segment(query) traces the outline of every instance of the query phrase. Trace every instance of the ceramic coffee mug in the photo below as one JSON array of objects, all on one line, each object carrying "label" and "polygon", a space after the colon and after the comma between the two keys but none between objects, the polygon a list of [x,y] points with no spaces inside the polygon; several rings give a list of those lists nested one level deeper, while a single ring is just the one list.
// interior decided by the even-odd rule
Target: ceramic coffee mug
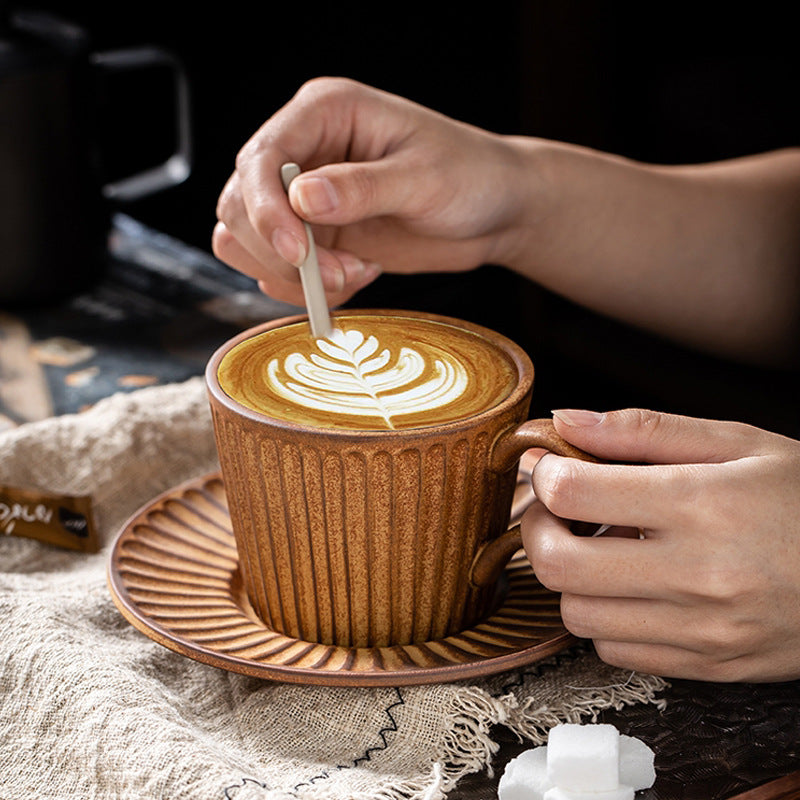
[{"label": "ceramic coffee mug", "polygon": [[279,319],[244,332],[222,346],[211,358],[206,374],[218,451],[244,586],[255,613],[273,630],[302,640],[351,647],[402,645],[442,638],[472,626],[497,606],[500,576],[508,559],[520,546],[519,531],[507,531],[519,457],[528,448],[545,448],[563,455],[588,457],[558,436],[549,420],[527,420],[534,374],[531,361],[521,348],[496,332],[462,321],[412,311],[347,311],[334,314],[335,333],[330,340],[314,340],[304,316]]}]

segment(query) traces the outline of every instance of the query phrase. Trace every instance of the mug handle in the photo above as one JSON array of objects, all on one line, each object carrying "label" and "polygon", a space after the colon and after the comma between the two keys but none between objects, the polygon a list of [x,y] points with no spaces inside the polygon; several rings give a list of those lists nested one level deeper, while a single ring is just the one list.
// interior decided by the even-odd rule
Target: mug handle
[{"label": "mug handle", "polygon": [[175,99],[177,142],[175,151],[163,164],[107,184],[102,187],[103,195],[110,200],[134,200],[181,183],[187,179],[191,171],[191,157],[192,143],[190,118],[189,82],[182,62],[172,53],[161,48],[145,45],[91,54],[91,65],[110,70],[122,71],[154,66],[167,66],[172,70],[175,87]]},{"label": "mug handle", "polygon": [[[570,444],[557,433],[551,419],[535,419],[523,423],[502,436],[495,443],[491,460],[491,467],[493,471],[500,473],[512,468],[526,450],[534,448],[545,449],[558,455],[577,458],[584,461],[599,463],[599,459]],[[476,588],[493,584],[499,577],[510,559],[522,546],[520,526],[516,525],[498,537],[488,541],[477,551],[470,570],[470,583]]]}]

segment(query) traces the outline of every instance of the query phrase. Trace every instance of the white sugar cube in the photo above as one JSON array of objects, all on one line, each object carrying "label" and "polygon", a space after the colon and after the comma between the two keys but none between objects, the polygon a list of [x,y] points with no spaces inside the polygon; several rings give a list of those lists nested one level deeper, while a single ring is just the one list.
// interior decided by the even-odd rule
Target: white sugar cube
[{"label": "white sugar cube", "polygon": [[550,729],[547,747],[547,773],[552,786],[572,791],[593,792],[603,792],[617,789],[619,785],[619,731],[611,724],[584,725],[576,724],[560,724]]},{"label": "white sugar cube", "polygon": [[543,800],[634,800],[634,790],[631,786],[620,785],[615,789],[597,792],[591,791],[573,791],[559,787],[553,787],[545,792]]},{"label": "white sugar cube", "polygon": [[633,800],[635,791],[652,787],[655,782],[654,752],[641,740],[619,733],[613,725],[586,725],[564,724],[551,729],[547,745],[526,750],[508,763],[498,786],[498,800]]},{"label": "white sugar cube", "polygon": [[632,786],[635,790],[639,790],[652,787],[655,781],[656,776],[654,764],[654,752],[643,742],[637,738],[621,734],[619,748],[619,777],[620,783]]},{"label": "white sugar cube", "polygon": [[551,785],[547,777],[547,746],[540,746],[525,751],[515,758],[509,761],[498,784],[498,800],[543,800],[544,793]]}]

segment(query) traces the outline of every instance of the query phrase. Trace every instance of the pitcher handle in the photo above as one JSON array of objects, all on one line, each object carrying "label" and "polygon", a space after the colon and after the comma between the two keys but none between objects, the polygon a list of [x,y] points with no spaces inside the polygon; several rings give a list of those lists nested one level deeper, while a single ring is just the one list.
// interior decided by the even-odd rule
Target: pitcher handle
[{"label": "pitcher handle", "polygon": [[106,184],[103,188],[103,195],[110,200],[135,200],[181,183],[189,177],[191,170],[191,158],[192,142],[190,116],[189,81],[183,64],[173,53],[158,47],[145,45],[91,54],[91,64],[110,70],[130,70],[153,66],[166,66],[171,68],[175,84],[175,102],[177,141],[175,151],[163,164]]}]

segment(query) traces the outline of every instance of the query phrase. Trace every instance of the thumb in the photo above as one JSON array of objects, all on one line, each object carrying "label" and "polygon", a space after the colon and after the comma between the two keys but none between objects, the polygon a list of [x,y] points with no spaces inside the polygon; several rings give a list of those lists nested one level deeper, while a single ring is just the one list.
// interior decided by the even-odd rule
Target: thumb
[{"label": "thumb", "polygon": [[569,442],[603,459],[618,461],[671,464],[682,463],[717,463],[753,454],[767,433],[742,423],[708,420],[641,409],[627,409],[602,413],[583,410],[563,409],[553,411],[554,424],[558,433]]},{"label": "thumb", "polygon": [[390,156],[372,162],[350,162],[331,164],[301,173],[291,184],[289,192],[290,203],[297,214],[308,221],[319,224],[344,225],[375,217],[403,213],[409,197],[409,188],[418,184],[409,174],[409,169],[399,164],[399,160]]}]

